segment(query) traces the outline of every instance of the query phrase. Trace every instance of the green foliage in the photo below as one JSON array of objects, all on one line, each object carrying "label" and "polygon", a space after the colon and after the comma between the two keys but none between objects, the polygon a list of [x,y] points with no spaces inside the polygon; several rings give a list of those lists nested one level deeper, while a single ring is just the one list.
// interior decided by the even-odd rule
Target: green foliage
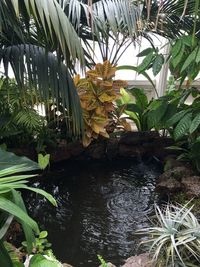
[{"label": "green foliage", "polygon": [[38,162],[39,166],[43,171],[50,163],[50,154],[42,155],[43,154],[38,154]]},{"label": "green foliage", "polygon": [[40,131],[45,123],[44,117],[40,116],[34,108],[37,103],[37,95],[31,92],[29,87],[26,85],[26,91],[22,94],[19,87],[14,80],[1,79],[0,82],[0,136],[3,142],[7,143],[8,145],[12,145],[19,146],[19,144],[28,143],[34,140],[34,136],[37,136]]},{"label": "green foliage", "polygon": [[97,255],[99,262],[100,260],[101,266],[102,267],[108,267],[108,265],[101,255]]},{"label": "green foliage", "polygon": [[29,267],[62,267],[61,263],[60,263],[54,258],[48,258],[42,255],[38,254],[39,255],[35,255],[31,258],[30,262]]},{"label": "green foliage", "polygon": [[184,136],[188,131],[192,122],[192,113],[187,113],[178,123],[174,130],[174,134],[173,135],[175,140],[177,140]]},{"label": "green foliage", "polygon": [[[13,264],[11,262],[10,257],[3,243],[5,235],[13,219],[19,222],[22,226],[26,238],[27,246],[27,250],[29,254],[32,251],[33,245],[35,242],[35,238],[34,234],[39,233],[39,229],[37,224],[27,213],[23,199],[18,189],[23,189],[30,190],[42,195],[48,199],[53,205],[56,205],[56,201],[51,195],[40,189],[27,186],[28,179],[35,176],[34,174],[25,174],[23,173],[38,168],[36,164],[29,160],[24,157],[20,158],[16,156],[12,153],[0,150],[0,152],[3,156],[1,157],[0,166],[0,211],[1,209],[0,216],[0,247],[1,245],[0,262],[5,264],[5,266],[13,267]],[[16,165],[12,165],[15,161]]]},{"label": "green foliage", "polygon": [[[42,231],[35,237],[35,241],[32,248],[32,253],[35,254],[49,255],[50,252],[51,254],[51,243],[48,242],[47,238],[48,234],[47,231]],[[26,251],[28,246],[27,241],[23,241],[22,244],[24,249],[25,247]]]},{"label": "green foliage", "polygon": [[158,99],[153,99],[148,101],[147,97],[142,89],[132,88],[133,89],[121,90],[122,97],[117,101],[118,106],[124,106],[124,112],[128,115],[130,119],[134,121],[139,131],[148,131],[152,129],[158,130],[165,129],[167,122],[171,116],[175,114],[177,110],[177,106],[174,100],[174,92],[169,95]]},{"label": "green foliage", "polygon": [[[188,78],[188,86],[196,78],[200,70],[200,43],[198,38],[191,35],[185,36],[183,35],[172,42],[171,50],[167,59],[169,61],[171,73],[175,76],[176,80],[180,80],[180,87],[186,78]],[[142,63],[137,67],[137,71],[140,73],[152,68],[154,76],[156,76],[160,71],[162,67],[165,62],[164,56],[160,53],[158,49],[151,48],[147,48],[138,55],[138,57],[144,57]]]},{"label": "green foliage", "polygon": [[153,260],[155,260],[157,266],[180,266],[185,267],[191,266],[195,267],[199,266],[200,260],[200,248],[199,244],[200,240],[199,229],[200,229],[200,225],[197,219],[191,211],[193,207],[187,208],[187,205],[183,206],[176,206],[169,204],[160,209],[157,205],[155,208],[156,216],[152,227],[139,230],[138,233],[143,234],[148,236],[148,240],[142,242],[142,243],[150,246],[149,252],[153,254]]},{"label": "green foliage", "polygon": [[159,53],[158,49],[151,48],[147,48],[137,55],[139,57],[145,57],[142,62],[137,68],[137,72],[140,73],[141,73],[151,68],[152,68],[153,74],[155,76],[159,73],[165,61],[164,57],[163,55]]},{"label": "green foliage", "polygon": [[[7,169],[6,174],[8,174],[9,175],[15,173],[13,172],[18,172],[18,173],[22,172],[31,171],[39,169],[39,167],[37,163],[33,161],[26,157],[20,157],[11,152],[6,151],[2,149],[0,149],[0,171]],[[15,167],[12,166],[14,165]]]},{"label": "green foliage", "polygon": [[[133,71],[138,72],[138,67],[129,65],[121,65],[123,66],[119,66],[115,69],[120,70],[129,70]],[[158,94],[154,83],[150,77],[147,73],[146,71],[140,71],[140,75],[141,73],[151,84],[155,91],[158,97]]]},{"label": "green foliage", "polygon": [[136,125],[138,130],[144,131],[149,130],[148,127],[147,122],[146,111],[149,103],[148,102],[147,96],[145,94],[142,89],[136,88],[126,90],[122,88],[120,92],[122,96],[121,97],[117,102],[118,106],[123,106],[124,108],[124,112],[128,115],[130,119],[134,121]]},{"label": "green foliage", "polygon": [[5,241],[4,244],[5,247],[10,257],[12,262],[14,265],[14,267],[18,267],[17,266],[21,267],[25,266],[21,263],[21,258],[19,250],[18,250],[11,244]]},{"label": "green foliage", "polygon": [[190,83],[195,79],[198,74],[200,70],[200,44],[198,38],[194,37],[195,36],[187,35],[189,36],[184,36],[180,37],[172,44],[172,48],[170,54],[170,69],[172,73],[176,76],[176,79],[181,79],[181,85],[187,76],[189,82]]}]

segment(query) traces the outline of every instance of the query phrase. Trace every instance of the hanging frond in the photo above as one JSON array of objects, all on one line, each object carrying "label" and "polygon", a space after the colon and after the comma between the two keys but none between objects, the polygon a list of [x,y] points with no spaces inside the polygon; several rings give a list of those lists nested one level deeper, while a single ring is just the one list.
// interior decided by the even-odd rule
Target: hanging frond
[{"label": "hanging frond", "polygon": [[83,17],[87,17],[89,14],[89,6],[81,1],[77,0],[59,0],[59,2],[62,8],[67,16],[70,20],[72,24],[79,33],[81,22],[82,24],[83,18]]},{"label": "hanging frond", "polygon": [[134,37],[138,35],[138,22],[140,18],[141,12],[141,6],[139,5],[135,5],[132,1],[128,0],[107,0],[105,1],[99,1],[93,4],[92,7],[94,19],[93,27],[97,29],[95,30],[103,30],[106,34],[108,31],[108,29],[111,30],[114,35],[117,35],[120,31],[120,33],[125,34],[130,37]]},{"label": "hanging frond", "polygon": [[59,61],[53,53],[47,53],[45,49],[34,45],[19,45],[17,46],[11,46],[1,50],[0,59],[0,64],[2,63],[4,67],[6,76],[8,76],[9,65],[11,66],[18,84],[21,91],[21,95],[23,95],[23,91],[27,89],[26,83],[28,82],[30,91],[36,92],[38,96],[39,102],[44,103],[48,107],[49,101],[52,101],[53,105],[58,106],[62,105],[63,109],[63,114],[67,124],[68,132],[68,136],[80,136],[82,127],[82,117],[79,99],[76,89],[67,69],[66,65]]},{"label": "hanging frond", "polygon": [[[30,30],[31,29],[30,24],[34,23],[33,29],[38,33],[37,38],[40,39],[45,37],[45,41],[52,45],[55,51],[61,50],[65,60],[67,61],[71,60],[74,62],[78,59],[83,67],[84,63],[84,56],[83,51],[80,40],[68,18],[65,14],[62,8],[59,3],[55,0],[50,0],[46,1],[42,0],[2,0],[0,4],[0,12],[1,16],[0,21],[0,34],[5,33],[5,27],[7,27],[9,22],[16,22],[13,25],[14,29],[11,29],[14,34],[20,34],[19,27],[16,26],[22,21],[27,34],[30,38],[31,33]],[[20,35],[23,37],[23,34]]]}]

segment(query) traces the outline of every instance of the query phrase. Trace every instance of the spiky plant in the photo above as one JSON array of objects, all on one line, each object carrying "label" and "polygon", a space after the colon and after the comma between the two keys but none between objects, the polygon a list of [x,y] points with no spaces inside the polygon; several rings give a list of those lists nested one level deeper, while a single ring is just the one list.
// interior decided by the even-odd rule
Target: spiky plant
[{"label": "spiky plant", "polygon": [[149,238],[141,243],[147,245],[148,245],[150,254],[155,262],[157,266],[167,266],[176,267],[174,266],[190,267],[188,266],[198,267],[200,263],[200,225],[197,219],[191,211],[193,207],[188,208],[188,204],[184,206],[179,205],[177,206],[170,204],[166,205],[161,208],[156,205],[155,208],[155,219],[152,227],[147,228],[143,229],[137,231],[137,233],[144,235]]}]

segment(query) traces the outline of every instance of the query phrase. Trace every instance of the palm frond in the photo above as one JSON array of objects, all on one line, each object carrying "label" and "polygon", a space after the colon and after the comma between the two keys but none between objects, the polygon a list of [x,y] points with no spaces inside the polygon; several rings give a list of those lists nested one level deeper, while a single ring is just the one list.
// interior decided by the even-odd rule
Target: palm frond
[{"label": "palm frond", "polygon": [[[33,29],[36,31],[38,40],[45,37],[46,41],[48,45],[53,47],[54,51],[58,51],[61,50],[65,60],[67,61],[71,60],[75,62],[77,58],[83,67],[84,63],[84,56],[83,51],[80,40],[74,29],[59,3],[55,0],[50,0],[46,1],[42,0],[35,0],[31,1],[27,0],[2,0],[0,6],[0,14],[2,15],[0,21],[0,33],[5,33],[5,27],[9,27],[10,22],[14,22],[12,32],[16,33],[21,36],[21,41],[26,34],[29,38]],[[20,27],[18,27],[21,23],[25,29],[24,33],[20,35]],[[31,23],[34,23],[34,27],[30,27]]]},{"label": "palm frond", "polygon": [[72,79],[69,74],[68,69],[65,64],[59,61],[53,53],[47,53],[45,49],[34,45],[18,45],[16,46],[11,46],[1,50],[0,63],[3,63],[5,71],[5,75],[8,76],[9,65],[12,67],[16,80],[19,85],[19,89],[23,96],[23,91],[27,89],[26,83],[29,82],[29,90],[37,93],[39,101],[48,107],[49,100],[52,100],[54,106],[62,105],[63,109],[63,113],[68,127],[68,136],[80,136],[82,127],[82,116],[78,95]]},{"label": "palm frond", "polygon": [[142,14],[143,22],[146,26],[146,31],[152,31],[166,37],[170,38],[174,38],[179,36],[183,34],[183,32],[192,34],[194,23],[194,18],[195,0],[167,0],[165,1],[145,1]]},{"label": "palm frond", "polygon": [[26,129],[32,133],[34,130],[38,130],[42,128],[43,124],[43,122],[42,118],[35,110],[31,109],[25,109],[21,110],[14,115],[13,122],[17,124],[16,125]]},{"label": "palm frond", "polygon": [[137,36],[138,32],[138,20],[140,19],[141,9],[140,5],[135,5],[132,1],[128,0],[109,0],[105,1],[99,1],[93,4],[92,9],[93,9],[94,23],[94,28],[103,30],[106,34],[109,27],[110,31],[111,30],[114,35],[117,35],[119,32],[128,36],[134,37]]}]

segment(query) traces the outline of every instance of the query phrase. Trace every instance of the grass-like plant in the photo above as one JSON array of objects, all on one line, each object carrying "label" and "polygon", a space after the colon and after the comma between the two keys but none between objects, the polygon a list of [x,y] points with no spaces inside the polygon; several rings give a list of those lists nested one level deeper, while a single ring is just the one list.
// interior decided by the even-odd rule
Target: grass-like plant
[{"label": "grass-like plant", "polygon": [[148,240],[142,241],[142,244],[146,244],[150,246],[149,251],[152,256],[152,260],[155,261],[157,267],[165,267],[176,267],[180,266],[185,267],[195,267],[200,266],[200,225],[197,219],[191,211],[193,207],[188,208],[188,204],[184,206],[179,205],[177,206],[171,204],[167,204],[161,208],[156,205],[155,208],[156,215],[154,220],[152,222],[154,226],[136,231],[139,233],[148,236]]}]

